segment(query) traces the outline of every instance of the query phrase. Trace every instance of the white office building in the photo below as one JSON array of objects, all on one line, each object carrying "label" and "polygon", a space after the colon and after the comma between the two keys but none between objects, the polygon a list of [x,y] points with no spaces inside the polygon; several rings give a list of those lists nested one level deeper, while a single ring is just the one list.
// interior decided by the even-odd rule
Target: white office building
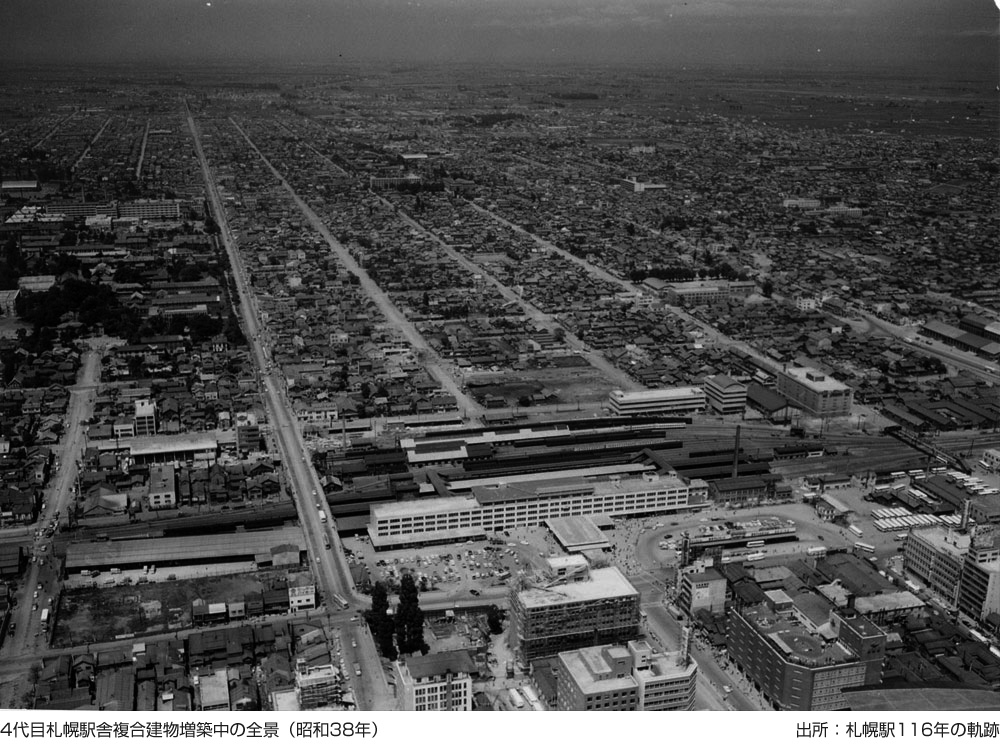
[{"label": "white office building", "polygon": [[677,388],[656,389],[641,391],[628,391],[616,390],[611,392],[609,399],[611,412],[619,416],[643,414],[687,414],[704,412],[706,408],[706,395],[701,387],[675,387]]},{"label": "white office building", "polygon": [[472,711],[472,675],[475,670],[474,662],[467,651],[459,650],[409,658],[404,662],[394,662],[393,668],[400,710],[407,711]]}]

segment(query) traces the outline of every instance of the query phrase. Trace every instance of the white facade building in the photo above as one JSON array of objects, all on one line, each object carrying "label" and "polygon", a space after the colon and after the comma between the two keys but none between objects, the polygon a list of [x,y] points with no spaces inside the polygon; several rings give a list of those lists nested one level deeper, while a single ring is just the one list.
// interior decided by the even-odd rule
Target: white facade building
[{"label": "white facade building", "polygon": [[469,530],[493,530],[526,525],[539,525],[548,519],[568,516],[625,515],[675,511],[701,507],[708,504],[708,484],[702,480],[685,481],[679,478],[647,472],[642,478],[586,482],[581,480],[513,483],[492,487],[479,486],[471,488],[471,495],[389,503],[372,507],[368,532],[375,547],[442,540],[452,536],[468,536]]},{"label": "white facade building", "polygon": [[642,414],[684,414],[704,412],[707,404],[705,391],[699,387],[678,387],[676,388],[657,389],[642,391],[629,391],[615,390],[610,393],[610,407],[613,414],[620,416]]}]

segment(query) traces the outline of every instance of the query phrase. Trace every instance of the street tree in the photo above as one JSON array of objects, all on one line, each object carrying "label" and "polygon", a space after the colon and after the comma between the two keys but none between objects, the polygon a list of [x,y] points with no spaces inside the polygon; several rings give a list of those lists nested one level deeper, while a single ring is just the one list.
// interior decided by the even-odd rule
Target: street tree
[{"label": "street tree", "polygon": [[408,654],[416,652],[426,653],[428,649],[423,637],[423,629],[424,619],[422,611],[419,606],[419,596],[416,584],[411,574],[407,573],[401,579],[400,585],[399,602],[396,613],[395,622],[397,645],[400,653]]}]

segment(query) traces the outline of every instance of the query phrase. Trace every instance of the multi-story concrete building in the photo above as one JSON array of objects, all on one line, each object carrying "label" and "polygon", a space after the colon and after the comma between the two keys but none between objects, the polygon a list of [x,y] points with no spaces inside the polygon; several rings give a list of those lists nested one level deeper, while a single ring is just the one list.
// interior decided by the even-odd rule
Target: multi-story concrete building
[{"label": "multi-story concrete building", "polygon": [[340,685],[339,672],[332,664],[310,665],[302,663],[298,665],[295,674],[295,689],[300,710],[311,710],[334,704],[339,701],[342,691]]},{"label": "multi-story concrete building", "polygon": [[208,674],[199,675],[194,685],[195,689],[196,705],[200,711],[227,711],[231,710],[228,680],[228,669],[222,668]]},{"label": "multi-story concrete building", "polygon": [[977,530],[974,534],[963,567],[958,599],[959,611],[973,619],[983,621],[991,614],[1000,613],[1000,547],[995,529],[987,526]]},{"label": "multi-story concrete building", "polygon": [[795,406],[815,416],[830,417],[849,415],[853,404],[853,389],[813,368],[807,367],[789,367],[777,374],[777,391]]},{"label": "multi-story concrete building", "polygon": [[742,414],[746,407],[747,397],[747,387],[726,374],[720,374],[705,378],[703,385],[708,407],[721,414]]},{"label": "multi-story concrete building", "polygon": [[117,213],[119,217],[126,218],[153,219],[179,219],[181,215],[181,201],[177,199],[167,199],[163,200],[141,200],[122,202],[117,205]]},{"label": "multi-story concrete building", "polygon": [[691,710],[694,701],[697,672],[696,663],[679,653],[664,654],[655,652],[646,641],[631,641],[625,646],[609,646],[585,648],[560,653],[557,658],[557,709],[567,711],[646,711]]},{"label": "multi-story concrete building", "polygon": [[157,431],[157,409],[155,401],[148,399],[139,399],[135,401],[134,410],[134,434],[137,436],[146,436],[155,435]]},{"label": "multi-story concrete building", "polygon": [[918,577],[934,592],[943,597],[945,601],[954,606],[958,603],[959,590],[965,559],[970,547],[970,536],[951,529],[935,526],[922,529],[911,529],[904,545],[904,566],[906,571]]},{"label": "multi-story concrete building", "polygon": [[692,710],[695,698],[697,675],[697,664],[684,652],[656,653],[647,641],[634,641],[627,644],[633,659],[632,677],[637,681],[639,688],[639,710],[649,711]]},{"label": "multi-story concrete building", "polygon": [[260,449],[261,429],[256,415],[251,412],[237,412],[235,420],[235,430],[237,450],[241,452],[252,452]]},{"label": "multi-story concrete building", "polygon": [[584,564],[582,573],[575,574],[573,580],[553,576],[548,580],[529,585],[517,584],[511,588],[509,612],[511,621],[509,634],[511,646],[526,662],[539,657],[554,655],[569,648],[626,642],[637,637],[640,620],[638,592],[618,569],[613,567],[590,570]]},{"label": "multi-story concrete building", "polygon": [[816,606],[817,596],[806,594],[801,606],[781,590],[765,592],[765,602],[744,609],[731,611],[727,631],[729,655],[773,705],[782,710],[839,710],[847,705],[840,691],[845,688],[878,684],[881,679],[886,639],[885,632],[868,619],[847,609],[840,613]]},{"label": "multi-story concrete building", "polygon": [[672,304],[688,307],[710,304],[727,300],[732,297],[747,297],[755,291],[756,287],[755,283],[751,281],[739,281],[729,282],[721,280],[718,281],[695,281],[672,283],[667,287],[666,294],[668,301]]},{"label": "multi-story concrete building", "polygon": [[458,650],[410,658],[404,662],[398,661],[393,664],[400,709],[412,711],[472,711],[472,676],[475,672],[475,666],[468,652],[463,650]]},{"label": "multi-story concrete building", "polygon": [[704,412],[707,404],[705,392],[701,387],[678,387],[676,388],[656,389],[641,391],[629,391],[615,390],[610,393],[609,399],[611,412],[619,416],[643,414],[687,414]]},{"label": "multi-story concrete building", "polygon": [[631,674],[632,663],[628,649],[623,646],[607,646],[562,652],[558,654],[557,685],[557,708],[563,711],[638,711],[638,685]]},{"label": "multi-story concrete building", "polygon": [[589,482],[579,478],[554,478],[549,479],[525,477],[493,487],[480,485],[471,488],[471,496],[450,496],[375,505],[370,510],[369,537],[376,548],[426,543],[460,537],[481,536],[487,531],[527,525],[538,525],[548,519],[571,516],[604,515],[632,515],[683,510],[708,505],[708,484],[697,478],[689,481],[673,476],[661,476],[648,470],[641,478]]},{"label": "multi-story concrete building", "polygon": [[176,473],[173,464],[158,464],[150,467],[148,502],[150,510],[156,510],[177,507],[177,496]]},{"label": "multi-story concrete building", "polygon": [[699,610],[707,610],[713,614],[724,614],[727,588],[727,580],[720,572],[705,564],[703,560],[678,572],[678,606],[690,615]]},{"label": "multi-story concrete building", "polygon": [[990,448],[985,450],[981,460],[982,467],[990,471],[997,471],[1000,467],[1000,449]]},{"label": "multi-story concrete building", "polygon": [[315,583],[310,575],[303,573],[290,575],[288,580],[289,610],[293,612],[316,608],[315,588]]}]

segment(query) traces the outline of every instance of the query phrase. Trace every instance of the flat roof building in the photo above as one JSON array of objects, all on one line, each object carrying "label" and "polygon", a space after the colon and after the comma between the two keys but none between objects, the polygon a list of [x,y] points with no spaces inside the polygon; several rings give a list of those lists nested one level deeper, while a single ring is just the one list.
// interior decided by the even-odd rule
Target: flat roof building
[{"label": "flat roof building", "polygon": [[757,285],[752,281],[737,281],[731,282],[723,280],[711,281],[697,281],[675,282],[670,284],[666,291],[667,300],[672,304],[684,306],[699,306],[727,300],[731,297],[746,297],[755,291]]},{"label": "flat roof building", "polygon": [[155,435],[157,431],[157,410],[155,401],[151,399],[139,399],[135,401],[134,410],[134,416],[133,421],[135,436],[146,436]]},{"label": "flat roof building", "polygon": [[517,584],[512,587],[510,598],[510,644],[526,662],[539,657],[553,655],[568,648],[626,642],[637,637],[640,619],[638,592],[616,567],[589,570],[588,579],[568,582],[544,582],[523,588]]},{"label": "flat roof building", "polygon": [[299,710],[310,710],[338,703],[342,693],[340,674],[338,669],[331,664],[310,665],[302,663],[295,673],[295,689]]},{"label": "flat roof building", "polygon": [[763,603],[731,612],[726,630],[730,657],[778,710],[839,710],[847,705],[840,691],[846,688],[877,684],[881,681],[886,639],[885,632],[867,618],[847,612],[841,613],[815,606],[818,598],[813,595],[803,600],[801,607],[782,591],[766,592]]},{"label": "flat roof building", "polygon": [[608,538],[589,517],[579,516],[571,516],[549,519],[545,523],[556,538],[561,547],[571,553],[589,550],[602,550],[610,548],[611,543]]},{"label": "flat roof building", "polygon": [[724,614],[727,588],[727,579],[718,571],[711,567],[707,567],[701,562],[679,571],[678,604],[687,614],[691,615],[700,610],[706,610],[713,614]]},{"label": "flat roof building", "polygon": [[173,464],[159,464],[150,467],[150,474],[148,500],[150,510],[156,510],[176,507],[177,499],[175,470]]},{"label": "flat roof building", "polygon": [[229,711],[231,707],[229,697],[228,674],[227,669],[219,669],[210,674],[199,676],[195,686],[198,710],[205,711]]},{"label": "flat roof building", "polygon": [[853,404],[853,389],[845,385],[816,369],[809,367],[788,367],[777,374],[777,391],[795,406],[815,416],[830,417],[849,415]]},{"label": "flat roof building", "polygon": [[476,671],[475,665],[467,650],[457,650],[415,657],[393,663],[400,709],[408,711],[471,711],[473,702],[472,689],[472,676]]},{"label": "flat roof building", "polygon": [[677,388],[654,389],[642,391],[629,391],[615,390],[610,393],[609,400],[612,413],[619,416],[646,414],[684,414],[704,412],[707,404],[705,392],[701,387],[675,387]]},{"label": "flat roof building", "polygon": [[593,647],[559,653],[557,660],[557,709],[567,711],[579,710],[594,711],[691,710],[694,701],[697,672],[697,664],[678,653],[666,654],[655,652],[646,641],[630,641],[624,646]]},{"label": "flat roof building", "polygon": [[422,544],[448,540],[516,526],[539,525],[553,518],[602,515],[634,515],[676,511],[702,507],[708,503],[708,485],[702,480],[663,476],[647,470],[640,478],[609,478],[601,482],[575,476],[554,479],[525,477],[516,482],[498,484],[496,478],[489,480],[493,486],[478,485],[470,488],[471,496],[440,497],[373,505],[370,512],[369,535],[376,549],[401,543]]},{"label": "flat roof building", "polygon": [[997,532],[991,527],[986,527],[973,534],[973,538],[964,562],[959,592],[958,605],[960,612],[978,621],[984,621],[992,614],[1000,613],[1000,545],[998,545]]},{"label": "flat roof building", "polygon": [[953,606],[957,605],[960,584],[965,557],[969,549],[971,537],[958,531],[935,526],[922,529],[910,529],[903,548],[904,569],[918,577],[933,591],[944,598],[946,602]]}]

